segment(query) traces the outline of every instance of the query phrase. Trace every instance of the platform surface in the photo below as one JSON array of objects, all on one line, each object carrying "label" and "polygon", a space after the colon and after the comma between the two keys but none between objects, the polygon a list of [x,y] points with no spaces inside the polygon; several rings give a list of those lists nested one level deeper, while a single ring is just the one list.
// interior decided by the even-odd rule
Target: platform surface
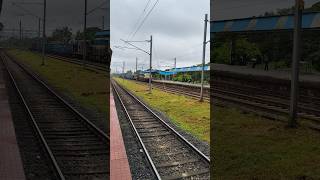
[{"label": "platform surface", "polygon": [[113,180],[131,180],[131,174],[127,156],[125,147],[122,134],[115,104],[114,99],[114,97],[112,93],[112,90],[110,90],[110,137],[111,135],[110,142],[110,156],[111,154],[110,161],[110,179]]},{"label": "platform surface", "polygon": [[7,91],[4,80],[3,76],[5,71],[3,68],[1,60],[0,61],[0,180],[24,180],[25,178],[23,166],[16,138],[14,126],[12,118],[11,110],[9,105]]},{"label": "platform surface", "polygon": [[[212,67],[213,71],[222,71],[235,73],[251,75],[263,76],[270,77],[278,79],[290,80],[291,78],[291,71],[283,70],[272,70],[266,71],[262,69],[254,69],[250,67],[246,66],[229,65],[221,64],[213,64]],[[310,74],[300,73],[299,77],[300,81],[305,82],[311,82],[320,83],[320,74]]]},{"label": "platform surface", "polygon": [[[184,82],[173,81],[165,80],[153,80],[151,81],[162,83],[172,84],[181,85],[187,86],[196,87],[200,88],[201,86],[201,84],[196,84]],[[210,85],[204,85],[204,88],[210,88]]]}]

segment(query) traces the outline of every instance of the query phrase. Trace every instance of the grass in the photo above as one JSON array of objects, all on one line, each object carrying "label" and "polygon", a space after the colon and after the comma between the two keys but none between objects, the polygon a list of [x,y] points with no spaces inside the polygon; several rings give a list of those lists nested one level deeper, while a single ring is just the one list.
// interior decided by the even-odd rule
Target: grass
[{"label": "grass", "polygon": [[148,86],[140,84],[135,83],[134,81],[130,81],[117,78],[115,80],[141,98],[152,107],[166,114],[172,121],[176,125],[182,129],[190,133],[201,140],[205,141],[210,143],[210,104],[206,102],[200,102],[196,100],[188,98],[184,96],[167,93],[157,89],[153,89],[152,94],[148,94]]},{"label": "grass", "polygon": [[50,58],[46,58],[45,62],[45,66],[41,66],[41,62],[42,60],[41,55],[28,51],[12,49],[7,52],[17,60],[25,64],[38,74],[44,79],[52,86],[59,91],[79,102],[83,106],[99,111],[108,115],[109,111],[108,107],[109,100],[107,95],[109,94],[108,76],[106,72],[100,71],[95,71],[81,67],[82,66]]},{"label": "grass", "polygon": [[213,111],[212,134],[212,141],[211,152],[215,158],[214,160],[213,179],[235,179],[239,180],[244,179],[320,179],[320,133],[303,127],[296,129],[288,129],[284,123],[264,119],[260,117],[250,114],[244,114],[234,109],[229,109],[217,107],[212,107]]}]

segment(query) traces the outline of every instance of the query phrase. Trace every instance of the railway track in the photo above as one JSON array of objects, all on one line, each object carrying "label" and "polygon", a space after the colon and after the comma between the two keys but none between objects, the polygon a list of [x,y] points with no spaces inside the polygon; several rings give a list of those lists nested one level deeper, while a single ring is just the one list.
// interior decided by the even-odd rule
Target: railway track
[{"label": "railway track", "polygon": [[[215,85],[212,86],[211,91],[212,103],[217,105],[230,106],[234,106],[244,110],[256,113],[268,117],[275,119],[286,119],[288,115],[289,111],[289,97],[283,94],[276,94],[268,90],[260,89],[256,87],[239,85],[233,83],[220,81],[221,82],[214,82]],[[311,122],[312,128],[320,129],[320,111],[318,108],[320,105],[320,100],[319,98],[302,95],[299,103],[299,107],[298,116],[303,119]],[[199,88],[192,87],[182,87],[178,85],[166,84],[161,83],[157,82],[153,82],[153,87],[172,93],[178,94],[182,94],[192,98],[199,99]],[[210,101],[209,91],[205,91],[204,95],[205,101]],[[144,83],[143,81],[138,83]]]},{"label": "railway track", "polygon": [[76,64],[80,65],[84,65],[85,64],[85,66],[96,69],[103,71],[107,71],[107,69],[106,65],[104,65],[99,63],[95,63],[87,61],[84,63],[82,62],[84,61],[74,58],[70,58],[56,55],[50,54],[45,55],[48,57],[49,57],[59,60],[67,62]]},{"label": "railway track", "polygon": [[44,148],[47,153],[54,168],[55,174],[61,179],[75,179],[79,180],[86,179],[109,179],[109,137],[70,105],[49,87],[23,65],[7,57],[4,53],[0,52],[2,61],[7,71],[12,83],[16,89],[24,106],[27,111],[36,132]]},{"label": "railway track", "polygon": [[[221,81],[220,84],[216,84],[212,89],[211,93],[212,103],[219,105],[235,105],[241,109],[250,110],[259,114],[263,113],[263,115],[276,119],[286,119],[288,115],[289,111],[289,100],[286,96],[265,90],[257,90],[257,88],[253,87],[250,88],[245,86],[237,85],[226,82],[228,84],[224,84]],[[298,116],[303,119],[311,122],[311,127],[315,128],[320,130],[320,110],[316,107],[319,107],[319,102],[317,98],[307,97],[309,98],[299,102]],[[250,91],[254,89],[256,91]]]},{"label": "railway track", "polygon": [[[198,100],[200,97],[200,88],[196,87],[186,87],[179,85],[169,84],[165,83],[155,82],[153,81],[151,86],[164,91],[175,94],[184,95],[191,98],[196,99]],[[209,91],[211,90],[207,89],[207,90],[205,88],[203,99],[208,102],[210,101],[210,96]],[[145,82],[139,81],[135,81],[141,84],[148,84]]]},{"label": "railway track", "polygon": [[151,166],[154,173],[158,179],[210,179],[210,159],[196,148],[158,116],[135,96],[125,89],[119,86],[116,82],[112,80],[112,86],[115,93],[120,102],[135,133]]}]

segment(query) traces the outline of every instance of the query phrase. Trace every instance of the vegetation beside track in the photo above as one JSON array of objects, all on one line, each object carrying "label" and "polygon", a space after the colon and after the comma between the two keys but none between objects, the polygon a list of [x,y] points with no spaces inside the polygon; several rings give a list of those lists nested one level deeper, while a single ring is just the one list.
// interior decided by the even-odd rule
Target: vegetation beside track
[{"label": "vegetation beside track", "polygon": [[132,81],[125,80],[118,78],[114,78],[115,80],[128,89],[129,89],[136,95],[141,98],[152,107],[166,114],[173,122],[175,124],[182,129],[192,134],[199,139],[210,143],[210,104],[207,102],[200,103],[199,101],[180,95],[173,94],[164,92],[160,90],[154,89],[153,90],[152,94],[149,94],[147,85],[139,84]]},{"label": "vegetation beside track", "polygon": [[45,61],[45,66],[41,66],[42,58],[40,54],[27,51],[13,49],[6,51],[17,60],[25,64],[33,70],[49,83],[57,90],[74,99],[84,106],[97,110],[103,113],[107,114],[109,113],[108,104],[109,103],[108,96],[109,92],[108,83],[107,79],[109,78],[106,72],[84,68],[80,65],[78,65],[62,61],[47,57]]},{"label": "vegetation beside track", "polygon": [[320,133],[304,127],[300,127],[296,129],[291,129],[287,128],[285,123],[269,120],[250,114],[244,114],[235,109],[231,109],[218,107],[213,107],[212,142],[211,150],[214,157],[214,163],[213,178],[216,179],[303,179],[320,179]]}]

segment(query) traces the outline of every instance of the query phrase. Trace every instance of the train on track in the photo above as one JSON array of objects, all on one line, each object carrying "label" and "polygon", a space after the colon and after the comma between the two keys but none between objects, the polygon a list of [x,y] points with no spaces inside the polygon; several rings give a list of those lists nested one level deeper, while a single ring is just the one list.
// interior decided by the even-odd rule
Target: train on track
[{"label": "train on track", "polygon": [[[110,65],[112,52],[110,48],[110,32],[108,31],[100,31],[102,32],[97,32],[95,35],[95,39],[91,41],[89,40],[85,42],[83,41],[85,40],[75,40],[69,43],[56,42],[52,42],[48,43],[47,44],[45,49],[46,53],[51,54],[60,55],[60,56],[77,58],[82,59],[84,54],[85,46],[86,44],[86,60],[92,62]],[[42,46],[38,43],[33,43],[35,44],[32,44],[31,50],[36,51],[40,51],[42,50]]]},{"label": "train on track", "polygon": [[[190,67],[177,68],[169,69],[164,71],[160,70],[154,70],[154,69],[151,71],[152,75],[152,79],[160,80],[161,79],[174,81],[192,83],[200,83],[201,81],[201,73],[202,67],[200,66],[192,66]],[[143,81],[149,82],[150,74],[149,70],[143,71],[138,70],[137,72],[133,73],[129,71],[121,75],[123,77],[127,79]],[[204,80],[206,84],[209,84],[210,74],[210,66],[206,65],[204,68],[205,72],[204,73]]]}]

